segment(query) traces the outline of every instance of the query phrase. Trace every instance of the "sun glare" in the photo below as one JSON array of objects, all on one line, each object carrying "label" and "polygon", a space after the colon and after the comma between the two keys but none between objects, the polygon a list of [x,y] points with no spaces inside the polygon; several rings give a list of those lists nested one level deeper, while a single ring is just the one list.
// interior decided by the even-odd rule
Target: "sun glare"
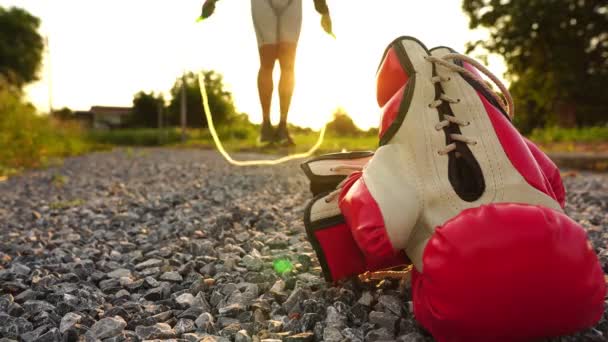
[{"label": "sun glare", "polygon": [[[42,112],[48,109],[49,79],[52,79],[54,108],[69,107],[74,110],[85,110],[94,105],[130,106],[134,94],[141,90],[168,93],[175,80],[183,71],[214,70],[222,74],[240,112],[247,113],[253,122],[262,122],[257,89],[258,52],[250,11],[250,1],[241,0],[219,1],[215,15],[202,23],[195,24],[203,0],[185,0],[180,2],[135,0],[127,2],[116,0],[83,3],[75,0],[58,0],[53,6],[33,0],[0,0],[0,4],[23,6],[42,19],[41,32],[50,39],[51,54],[40,74],[41,81],[27,88],[29,97]],[[470,32],[467,19],[460,9],[461,0],[431,0],[418,2],[404,1],[328,0],[337,40],[322,32],[319,16],[314,9],[312,0],[303,0],[303,23],[296,61],[296,84],[288,121],[298,125],[319,128],[330,119],[337,108],[343,108],[363,130],[378,125],[379,111],[375,99],[375,72],[385,47],[395,38],[402,35],[415,36],[431,46],[448,45],[462,52],[467,41],[483,38],[484,32]],[[275,71],[275,93],[272,104],[273,123],[278,121],[279,111],[278,94],[279,69],[277,64]],[[493,58],[489,67],[500,76],[505,69],[501,59]]]}]

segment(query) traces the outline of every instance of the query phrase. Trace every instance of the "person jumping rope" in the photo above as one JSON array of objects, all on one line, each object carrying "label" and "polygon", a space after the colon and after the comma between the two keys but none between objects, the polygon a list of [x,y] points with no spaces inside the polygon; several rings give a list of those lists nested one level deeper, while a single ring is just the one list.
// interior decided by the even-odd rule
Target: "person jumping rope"
[{"label": "person jumping rope", "polygon": [[[259,143],[277,143],[291,146],[295,145],[288,131],[287,119],[295,82],[294,69],[296,52],[302,21],[302,0],[251,0],[251,7],[253,24],[256,34],[260,59],[260,66],[257,79],[259,96],[263,118]],[[279,84],[280,121],[276,130],[272,126],[270,118],[270,110],[273,91],[273,71],[276,60],[280,63],[281,73]],[[321,16],[321,25],[326,32],[333,36],[331,19],[328,7],[325,0],[313,0],[316,10]],[[201,18],[206,19],[213,14],[217,0],[206,0],[202,8]]]}]

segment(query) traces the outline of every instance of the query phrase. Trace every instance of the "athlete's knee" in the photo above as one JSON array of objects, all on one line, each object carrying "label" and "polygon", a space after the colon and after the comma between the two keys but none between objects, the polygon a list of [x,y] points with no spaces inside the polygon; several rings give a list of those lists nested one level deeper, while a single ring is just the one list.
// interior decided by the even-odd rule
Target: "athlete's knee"
[{"label": "athlete's knee", "polygon": [[262,76],[272,75],[274,67],[274,64],[270,65],[265,65],[261,64],[258,73],[261,77]]},{"label": "athlete's knee", "polygon": [[295,61],[296,51],[297,45],[293,43],[279,43],[278,57],[279,61],[282,72],[293,73],[295,66]]},{"label": "athlete's knee", "polygon": [[284,75],[290,77],[294,75],[295,71],[295,64],[293,60],[286,60],[284,59],[280,61],[281,76],[282,75],[283,76]]},{"label": "athlete's knee", "polygon": [[262,45],[259,50],[260,56],[260,72],[268,72],[269,69],[271,73],[278,57],[278,46],[270,44],[266,45]]},{"label": "athlete's knee", "polygon": [[285,64],[281,64],[281,74],[289,75],[293,75],[295,71],[294,64],[292,63],[289,63]]}]

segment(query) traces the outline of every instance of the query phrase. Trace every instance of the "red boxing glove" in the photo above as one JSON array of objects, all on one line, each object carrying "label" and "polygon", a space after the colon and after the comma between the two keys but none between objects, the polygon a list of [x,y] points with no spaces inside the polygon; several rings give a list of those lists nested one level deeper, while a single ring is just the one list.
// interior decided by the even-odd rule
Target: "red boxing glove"
[{"label": "red boxing glove", "polygon": [[[327,281],[334,282],[358,275],[368,271],[374,271],[386,268],[409,264],[409,260],[402,251],[396,251],[387,254],[383,257],[367,256],[351,233],[351,228],[339,209],[337,192],[319,194],[311,201],[305,210],[304,222],[308,238],[316,253],[322,268],[324,276]],[[351,176],[355,178],[358,173]]]},{"label": "red boxing glove", "polygon": [[524,137],[524,139],[530,151],[550,184],[555,199],[559,202],[561,207],[565,208],[565,201],[566,193],[561,176],[560,171],[551,159],[544,153],[532,142]]},{"label": "red boxing glove", "polygon": [[352,174],[343,182],[339,192],[321,196],[311,203],[306,214],[307,230],[328,279],[333,280],[402,263],[399,252],[404,250],[414,266],[412,295],[416,319],[439,341],[524,341],[573,333],[597,323],[603,312],[606,287],[602,269],[582,227],[567,217],[563,211],[565,192],[556,166],[532,144],[524,139],[511,122],[513,107],[503,108],[501,102],[477,75],[474,68],[489,72],[476,62],[445,47],[429,50],[414,37],[399,37],[388,46],[377,74],[377,100],[382,109],[379,132],[380,146],[361,170]]}]

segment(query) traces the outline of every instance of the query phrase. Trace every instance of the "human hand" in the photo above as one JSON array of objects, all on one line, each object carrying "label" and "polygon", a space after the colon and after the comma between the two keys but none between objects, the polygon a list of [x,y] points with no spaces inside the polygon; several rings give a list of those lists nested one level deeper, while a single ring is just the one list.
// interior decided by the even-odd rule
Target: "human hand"
[{"label": "human hand", "polygon": [[323,14],[321,18],[321,25],[325,32],[332,36],[334,38],[336,38],[332,28],[332,22],[331,18],[329,14]]},{"label": "human hand", "polygon": [[201,21],[208,18],[209,17],[214,13],[216,0],[206,0],[204,4],[203,5],[201,15],[198,19],[197,21]]}]

